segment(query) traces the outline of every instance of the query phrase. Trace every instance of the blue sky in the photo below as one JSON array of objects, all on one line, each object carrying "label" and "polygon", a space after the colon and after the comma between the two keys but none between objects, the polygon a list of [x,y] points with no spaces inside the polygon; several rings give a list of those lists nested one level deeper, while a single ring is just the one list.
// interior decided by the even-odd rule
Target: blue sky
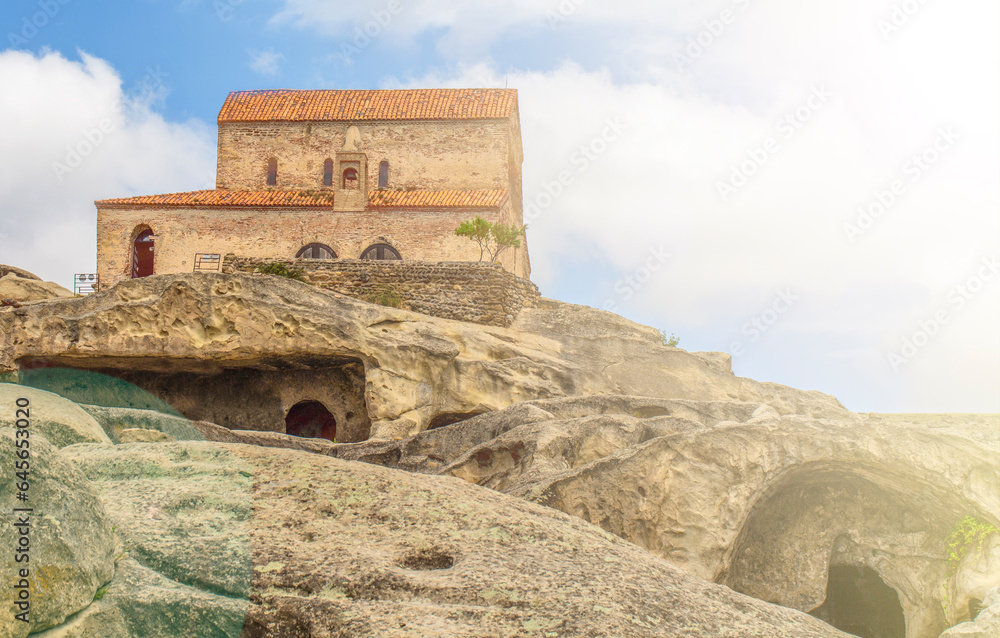
[{"label": "blue sky", "polygon": [[[528,221],[534,280],[546,296],[602,308],[679,335],[683,349],[731,351],[736,374],[831,393],[857,411],[1000,411],[1000,279],[993,270],[1000,255],[1000,70],[996,2],[980,0],[929,3],[916,0],[725,0],[668,2],[587,0],[362,0],[350,3],[315,0],[141,0],[94,3],[83,0],[12,0],[0,6],[0,114],[9,125],[0,139],[0,259],[68,286],[73,273],[94,270],[94,199],[212,187],[215,164],[215,117],[228,91],[267,88],[517,87],[524,145],[524,200],[536,212]],[[73,148],[89,151],[69,168]]]}]

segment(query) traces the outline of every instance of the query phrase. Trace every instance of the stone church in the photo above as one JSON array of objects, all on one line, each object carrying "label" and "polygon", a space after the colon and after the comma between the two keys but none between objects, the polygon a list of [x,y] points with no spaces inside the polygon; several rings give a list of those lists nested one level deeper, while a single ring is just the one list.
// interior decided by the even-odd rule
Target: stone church
[{"label": "stone church", "polygon": [[[103,288],[125,279],[157,274],[220,270],[226,254],[250,258],[344,260],[478,261],[481,253],[475,243],[453,234],[461,220],[479,216],[493,222],[522,225],[521,143],[516,89],[422,89],[418,90],[272,90],[231,92],[218,115],[218,154],[216,189],[97,201],[98,274]],[[504,269],[526,280],[531,275],[527,247],[523,237],[521,247],[501,256]]]}]

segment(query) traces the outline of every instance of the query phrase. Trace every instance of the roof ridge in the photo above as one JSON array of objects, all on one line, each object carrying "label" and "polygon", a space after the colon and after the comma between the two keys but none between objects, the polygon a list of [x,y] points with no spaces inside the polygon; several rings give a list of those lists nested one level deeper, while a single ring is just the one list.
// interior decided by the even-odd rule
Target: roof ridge
[{"label": "roof ridge", "polygon": [[[99,207],[154,206],[227,207],[327,207],[332,206],[336,190],[244,190],[210,189],[193,191],[97,200],[94,204]],[[509,197],[509,190],[502,189],[425,189],[405,191],[377,190],[369,191],[367,206],[374,207],[420,208],[425,207],[464,208],[493,208],[501,206]]]},{"label": "roof ridge", "polygon": [[481,88],[439,88],[430,89],[262,89],[230,92],[218,114],[217,123],[277,121],[360,121],[460,119],[506,119],[516,112],[518,96],[517,89]]}]

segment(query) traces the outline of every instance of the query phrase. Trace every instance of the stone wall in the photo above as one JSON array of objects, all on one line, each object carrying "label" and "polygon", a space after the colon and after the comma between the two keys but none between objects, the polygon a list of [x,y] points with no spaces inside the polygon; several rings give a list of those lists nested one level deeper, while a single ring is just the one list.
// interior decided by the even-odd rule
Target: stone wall
[{"label": "stone wall", "polygon": [[[514,193],[513,186],[520,183],[520,145],[519,132],[510,120],[469,120],[382,122],[357,122],[360,135],[357,152],[365,154],[367,161],[363,176],[370,191],[377,187],[380,162],[389,162],[389,188],[417,188],[427,190],[462,189],[510,189],[519,201],[520,191]],[[339,154],[344,153],[346,131],[352,124],[344,122],[250,122],[219,124],[217,188],[236,190],[263,190],[267,188],[267,163],[269,158],[277,158],[277,189],[327,190],[323,183],[324,160],[331,159],[337,164]]]},{"label": "stone wall", "polygon": [[538,288],[529,281],[515,276],[496,263],[478,262],[371,261],[346,259],[330,260],[280,260],[239,257],[229,254],[224,258],[223,273],[256,272],[259,266],[266,263],[281,263],[291,268],[302,269],[305,281],[332,291],[366,301],[376,301],[379,295],[400,296],[406,309],[438,317],[490,325],[509,326],[523,307],[533,307],[539,296]]},{"label": "stone wall", "polygon": [[[446,261],[466,261],[479,259],[479,250],[475,243],[453,233],[461,221],[478,215],[492,222],[512,219],[509,203],[500,210],[390,210],[334,211],[326,207],[296,208],[152,207],[99,207],[97,219],[97,263],[102,285],[106,287],[130,277],[132,244],[141,229],[150,228],[155,234],[154,274],[192,273],[196,253],[235,254],[258,258],[293,259],[302,247],[311,243],[327,244],[341,259],[358,259],[367,247],[376,243],[385,243],[394,247],[405,260]],[[511,272],[528,273],[527,251],[522,242],[522,248],[504,255],[504,264]]]},{"label": "stone wall", "polygon": [[[430,190],[469,189],[508,189],[511,204],[503,222],[523,226],[522,191],[522,172],[523,154],[518,110],[507,119],[473,120],[330,122],[235,122],[220,124],[218,133],[217,188],[232,190],[304,190],[333,191],[337,210],[359,210],[365,205],[364,194],[377,188],[381,161],[388,162],[388,188]],[[358,190],[342,190],[340,176],[344,161],[359,158],[362,175]],[[530,273],[526,244],[513,252],[524,265],[515,270],[505,263],[508,269],[522,276]],[[348,128],[356,128],[360,137],[356,152],[344,152]],[[271,188],[267,184],[267,161],[272,158],[277,159],[277,184]],[[335,167],[332,186],[323,185],[324,161],[331,159]]]}]

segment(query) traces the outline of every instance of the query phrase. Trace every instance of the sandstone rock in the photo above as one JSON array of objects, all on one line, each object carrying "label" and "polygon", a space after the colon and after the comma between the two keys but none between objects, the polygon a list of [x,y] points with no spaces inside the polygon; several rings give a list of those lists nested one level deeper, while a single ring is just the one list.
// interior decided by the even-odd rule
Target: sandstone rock
[{"label": "sandstone rock", "polygon": [[664,636],[840,636],[839,632],[807,616],[741,596],[725,588],[694,579],[640,549],[569,516],[447,478],[422,476],[293,451],[234,446],[232,450],[254,465],[254,594],[245,635],[249,638],[313,635],[372,636]]},{"label": "sandstone rock", "polygon": [[624,394],[709,401],[767,402],[781,413],[840,418],[851,414],[830,396],[734,377],[724,364],[725,355],[694,354],[662,346],[658,331],[602,311],[548,300],[521,312],[509,329],[441,319],[366,303],[283,278],[198,273],[158,276],[126,281],[89,297],[0,310],[0,334],[18,336],[0,351],[0,372],[28,364],[43,364],[109,372],[156,393],[191,420],[209,421],[235,429],[284,431],[283,417],[298,400],[313,399],[336,405],[337,441],[354,442],[372,438],[392,439],[423,431],[438,416],[504,408],[522,401],[588,394]]},{"label": "sandstone rock", "polygon": [[42,435],[50,443],[60,448],[80,442],[111,442],[99,423],[78,405],[60,396],[30,387],[8,383],[0,383],[0,428],[13,428],[18,418],[16,402],[21,397],[28,399],[30,403],[28,407],[32,433]]},{"label": "sandstone rock", "polygon": [[115,407],[96,406],[83,404],[79,406],[94,418],[102,427],[112,442],[118,443],[122,432],[127,429],[139,429],[159,431],[175,440],[206,440],[205,436],[201,433],[197,426],[187,419],[151,410]]},{"label": "sandstone rock", "polygon": [[122,430],[119,437],[119,443],[123,444],[128,443],[157,442],[169,442],[176,441],[176,438],[163,432],[156,430],[132,428]]},{"label": "sandstone rock", "polygon": [[64,450],[94,484],[119,532],[129,556],[144,566],[177,582],[202,590],[231,597],[247,597],[250,585],[250,468],[220,445],[204,442],[172,443],[137,443],[114,445],[79,444]]},{"label": "sandstone rock", "polygon": [[184,636],[203,638],[232,638],[239,635],[245,619],[248,605],[247,601],[214,594],[178,583],[144,567],[134,560],[126,557],[118,562],[116,573],[103,596],[59,626],[38,634],[33,634],[31,638],[176,638]]},{"label": "sandstone rock", "polygon": [[588,520],[706,579],[724,583],[753,596],[806,611],[818,609],[827,597],[832,565],[865,567],[898,594],[900,623],[904,615],[910,637],[932,638],[948,625],[935,592],[946,571],[946,539],[955,522],[970,512],[991,523],[1000,520],[1000,467],[996,462],[1000,444],[1000,417],[970,419],[932,428],[895,417],[826,419],[781,415],[769,405],[733,402],[703,402],[612,396],[537,400],[395,442],[374,442],[338,447],[337,455],[417,471],[447,474],[549,506]]},{"label": "sandstone rock", "polygon": [[970,602],[974,599],[980,601],[987,607],[993,603],[989,598],[989,592],[996,592],[1000,585],[1000,534],[992,533],[983,539],[981,545],[973,546],[956,567],[955,572],[944,584],[949,593],[943,602],[947,612],[948,621],[955,622],[969,617]]},{"label": "sandstone rock", "polygon": [[31,272],[9,265],[0,264],[0,278],[4,277],[12,273],[19,277],[26,279],[41,281],[41,278]]},{"label": "sandstone rock", "polygon": [[[211,637],[374,636],[648,636],[815,638],[845,635],[808,616],[761,602],[689,576],[655,556],[573,517],[450,478],[418,475],[291,450],[203,442],[117,445],[79,444],[65,450],[94,479],[130,550],[102,598],[41,638],[79,638],[96,635],[151,638],[186,635]],[[252,549],[253,585],[249,610],[244,567],[247,547]],[[240,500],[253,480],[253,509]]]},{"label": "sandstone rock", "polygon": [[[5,550],[0,565],[0,607],[5,611],[0,617],[0,638],[18,638],[56,625],[91,602],[100,586],[111,579],[114,567],[114,542],[111,524],[97,495],[81,472],[42,437],[30,436],[28,478],[29,490],[20,490],[21,476],[15,480],[13,461],[17,447],[14,428],[0,428],[0,455],[9,471],[4,477],[4,489],[0,491],[0,506],[6,514],[5,523],[0,529],[0,544]],[[29,624],[14,618],[14,602],[20,590],[15,588],[23,568],[29,568],[30,603]],[[27,514],[29,534],[23,537],[14,523],[27,515],[14,511],[17,507],[33,509]],[[24,546],[20,538],[28,539],[29,562],[16,562],[14,548]],[[16,499],[18,493],[27,493],[27,500]]]},{"label": "sandstone rock", "polygon": [[950,628],[941,634],[939,638],[995,638],[1000,635],[1000,606],[994,605],[981,611],[975,621],[961,623]]},{"label": "sandstone rock", "polygon": [[11,299],[17,302],[24,303],[42,300],[75,297],[74,293],[53,282],[45,282],[35,278],[24,278],[13,271],[0,277],[0,298]]}]

